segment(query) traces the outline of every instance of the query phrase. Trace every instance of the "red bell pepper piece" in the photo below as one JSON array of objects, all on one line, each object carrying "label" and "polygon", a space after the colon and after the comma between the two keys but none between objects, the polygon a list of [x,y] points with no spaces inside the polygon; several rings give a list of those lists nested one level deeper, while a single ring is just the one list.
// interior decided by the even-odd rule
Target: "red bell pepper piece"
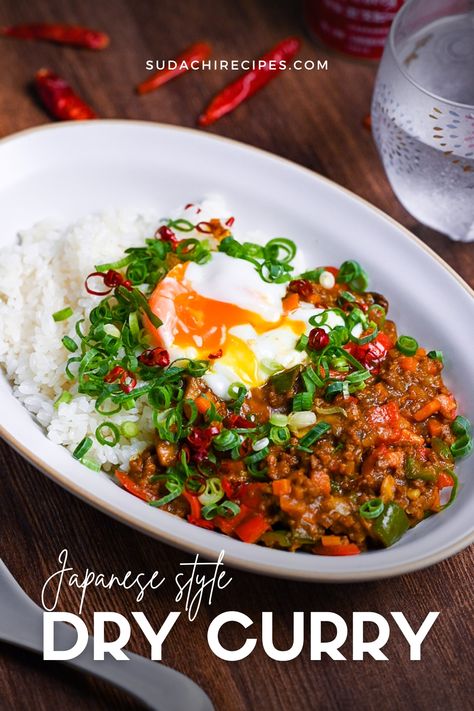
[{"label": "red bell pepper piece", "polygon": [[438,489],[441,489],[454,486],[454,479],[451,475],[446,472],[440,472],[437,478],[436,485]]},{"label": "red bell pepper piece", "polygon": [[264,87],[284,69],[286,65],[297,53],[301,44],[299,39],[295,37],[290,37],[279,43],[258,60],[258,67],[248,71],[217,94],[199,118],[198,122],[200,126],[207,126],[213,123],[226,114],[232,111],[244,101],[252,96]]},{"label": "red bell pepper piece", "polygon": [[269,523],[262,514],[252,514],[245,519],[242,523],[235,527],[234,532],[243,542],[250,543],[256,543],[260,538],[270,527]]},{"label": "red bell pepper piece", "polygon": [[45,40],[60,44],[95,50],[101,50],[107,47],[110,42],[110,38],[106,33],[78,26],[58,24],[36,23],[32,24],[25,24],[0,28],[0,34],[6,36],[23,39]]},{"label": "red bell pepper piece", "polygon": [[146,492],[142,486],[138,484],[126,473],[120,470],[116,470],[115,475],[123,487],[125,489],[130,493],[139,498],[145,501],[148,501],[148,496]]},{"label": "red bell pepper piece", "polygon": [[343,544],[328,546],[318,546],[313,549],[313,553],[318,555],[335,556],[339,556],[356,555],[361,553],[360,549],[356,544],[352,543]]},{"label": "red bell pepper piece", "polygon": [[171,80],[190,70],[193,62],[199,63],[209,57],[211,53],[211,48],[209,44],[203,42],[199,42],[193,44],[180,54],[175,57],[173,61],[175,62],[177,68],[168,68],[160,69],[150,77],[136,87],[137,94],[144,94],[154,90]]},{"label": "red bell pepper piece", "polygon": [[95,112],[78,96],[74,93],[72,89],[66,81],[48,69],[41,69],[36,73],[35,80],[35,87],[41,101],[52,116],[60,120],[87,120],[97,118]]}]

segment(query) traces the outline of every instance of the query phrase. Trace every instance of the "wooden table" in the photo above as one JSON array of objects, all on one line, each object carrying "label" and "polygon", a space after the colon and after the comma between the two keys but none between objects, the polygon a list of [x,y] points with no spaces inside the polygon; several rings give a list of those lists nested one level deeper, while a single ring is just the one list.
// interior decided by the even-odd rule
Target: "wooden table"
[{"label": "wooden table", "polygon": [[[195,623],[176,625],[166,645],[164,662],[197,680],[210,695],[219,711],[242,711],[249,709],[319,709],[327,711],[352,707],[370,711],[406,709],[465,709],[470,704],[469,677],[472,671],[467,632],[472,591],[472,548],[431,569],[392,580],[353,585],[316,585],[286,582],[233,571],[233,583],[211,608],[204,607]],[[134,94],[133,86],[145,76],[145,59],[171,57],[193,41],[206,38],[212,42],[216,58],[245,58],[259,55],[286,34],[304,34],[298,3],[279,0],[212,1],[92,0],[2,0],[0,24],[45,20],[87,24],[108,31],[113,39],[109,51],[95,54],[46,44],[1,40],[0,136],[48,122],[48,118],[33,98],[28,85],[36,69],[46,65],[66,76],[102,117],[140,119],[192,126],[205,103],[231,76],[220,72],[193,73],[142,99]],[[369,132],[360,123],[369,110],[375,69],[328,54],[305,38],[302,57],[329,61],[328,72],[288,72],[236,112],[217,123],[210,131],[259,146],[328,176],[368,200],[416,233],[474,285],[474,246],[457,244],[421,225],[403,210],[387,183]],[[159,570],[171,580],[187,556],[115,522],[57,487],[2,443],[0,450],[2,474],[2,557],[27,592],[38,601],[43,582],[55,568],[60,549],[68,547],[75,568],[83,572],[87,567],[110,573]],[[421,662],[409,662],[406,642],[394,630],[388,648],[389,662],[310,662],[308,648],[294,661],[283,664],[271,661],[260,649],[243,662],[228,663],[218,660],[207,647],[206,632],[210,619],[223,610],[241,610],[257,621],[262,610],[272,610],[277,620],[277,643],[286,649],[291,643],[291,611],[331,610],[343,616],[350,625],[352,611],[374,610],[389,618],[389,611],[402,610],[416,627],[430,610],[441,610],[441,616],[426,641]],[[4,645],[0,659],[0,706],[5,709],[74,710],[136,709],[136,703],[108,686]],[[116,589],[112,594],[91,590],[83,615],[89,625],[93,610],[115,610],[125,614],[135,607],[133,594]],[[173,607],[170,589],[146,598],[141,608],[155,627]],[[143,636],[134,636],[129,647],[148,656],[149,650]],[[76,609],[79,593],[73,589],[62,601],[62,609]],[[232,635],[236,647],[242,642],[237,629]]]}]

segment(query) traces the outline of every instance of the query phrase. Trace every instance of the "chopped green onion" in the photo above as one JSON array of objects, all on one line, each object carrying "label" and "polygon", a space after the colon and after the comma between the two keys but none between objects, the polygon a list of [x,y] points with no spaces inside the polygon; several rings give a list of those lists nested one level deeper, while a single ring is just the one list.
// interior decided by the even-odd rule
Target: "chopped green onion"
[{"label": "chopped green onion", "polygon": [[104,333],[111,337],[116,339],[120,338],[121,334],[121,332],[114,324],[108,323],[103,326]]},{"label": "chopped green onion", "polygon": [[252,465],[257,463],[265,459],[269,452],[268,447],[264,448],[247,456],[246,456],[244,460],[246,464]]},{"label": "chopped green onion", "polygon": [[287,425],[288,421],[288,416],[283,414],[274,412],[270,417],[269,420],[270,424],[279,427],[284,427]]},{"label": "chopped green onion", "polygon": [[444,363],[444,359],[443,352],[439,350],[432,350],[427,353],[427,356],[431,359],[441,361],[439,362]]},{"label": "chopped green onion", "polygon": [[300,411],[291,413],[288,418],[288,425],[289,429],[293,432],[297,432],[301,430],[311,426],[315,424],[316,420],[316,416],[314,412],[310,411]]},{"label": "chopped green onion", "polygon": [[242,383],[236,382],[230,385],[228,389],[228,393],[229,397],[233,400],[233,407],[235,410],[239,410],[247,394],[247,389]]},{"label": "chopped green onion", "polygon": [[341,264],[337,277],[337,282],[347,284],[351,290],[358,292],[362,292],[366,290],[368,285],[368,277],[366,272],[364,271],[359,263],[353,260],[348,260]]},{"label": "chopped green onion", "polygon": [[297,342],[295,346],[295,349],[299,352],[300,352],[304,351],[307,347],[309,342],[309,338],[305,335],[301,335]]},{"label": "chopped green onion", "polygon": [[384,504],[381,498],[377,498],[364,502],[359,508],[359,514],[364,518],[368,520],[378,518],[382,513],[384,509]]},{"label": "chopped green onion", "polygon": [[272,442],[278,445],[284,445],[289,442],[291,437],[289,429],[286,427],[272,426],[269,433],[269,437]]},{"label": "chopped green onion", "polygon": [[462,436],[466,434],[470,434],[472,429],[471,422],[465,417],[460,415],[455,418],[456,419],[452,422],[451,427],[452,432],[457,436]]},{"label": "chopped green onion", "polygon": [[331,407],[315,407],[316,413],[323,416],[328,415],[339,414],[343,416],[347,416],[347,412],[344,408],[337,406],[333,406]]},{"label": "chopped green onion", "polygon": [[120,429],[121,434],[128,439],[136,437],[139,433],[139,427],[136,421],[126,421],[121,424]]},{"label": "chopped green onion", "polygon": [[235,432],[227,429],[223,429],[218,435],[213,438],[212,442],[215,449],[219,451],[227,451],[233,448],[241,443],[241,439],[239,435]]},{"label": "chopped green onion", "polygon": [[93,444],[93,440],[89,437],[85,437],[77,446],[73,452],[72,456],[76,459],[80,460],[87,452],[91,448]]},{"label": "chopped green onion", "polygon": [[[108,446],[113,447],[117,445],[120,439],[120,430],[114,423],[110,422],[104,422],[97,427],[95,434],[96,438],[100,444]],[[109,435],[104,434],[102,433],[107,430],[109,430]]]},{"label": "chopped green onion", "polygon": [[75,352],[78,348],[78,346],[74,340],[68,336],[65,336],[61,339],[64,346],[67,350],[71,352]]},{"label": "chopped green onion", "polygon": [[253,451],[258,452],[268,447],[268,446],[270,442],[268,437],[262,437],[264,438],[255,441],[252,446]]},{"label": "chopped green onion", "polygon": [[221,480],[217,477],[210,477],[206,482],[205,489],[203,493],[198,496],[199,501],[203,506],[207,506],[215,504],[221,500],[224,496],[224,492],[222,486]]},{"label": "chopped green onion", "polygon": [[451,451],[452,455],[456,458],[460,458],[468,456],[472,452],[474,447],[473,442],[472,435],[466,434],[458,438],[451,446]]},{"label": "chopped green onion", "polygon": [[90,469],[97,472],[101,470],[101,464],[85,456],[80,459],[81,463]]},{"label": "chopped green onion", "polygon": [[110,270],[115,270],[120,269],[126,266],[133,260],[133,256],[128,256],[114,262],[94,266],[97,272],[106,272]]},{"label": "chopped green onion", "polygon": [[324,422],[320,422],[302,437],[299,442],[298,448],[303,449],[309,448],[313,444],[330,431],[331,428],[330,425]]},{"label": "chopped green onion", "polygon": [[55,322],[59,322],[65,320],[69,318],[73,315],[73,311],[71,307],[66,307],[52,314],[52,318],[53,318]]},{"label": "chopped green onion", "polygon": [[313,396],[311,392],[303,392],[301,393],[297,393],[293,399],[292,407],[294,412],[299,411],[307,411],[311,408],[313,400]]},{"label": "chopped green onion", "polygon": [[411,356],[415,355],[418,349],[418,342],[414,338],[407,336],[402,335],[398,339],[396,343],[397,349],[403,354],[407,356]]},{"label": "chopped green onion", "polygon": [[55,402],[54,404],[54,408],[56,409],[60,406],[59,405],[63,403],[67,404],[71,402],[73,398],[72,394],[68,391],[64,391],[58,398]]}]

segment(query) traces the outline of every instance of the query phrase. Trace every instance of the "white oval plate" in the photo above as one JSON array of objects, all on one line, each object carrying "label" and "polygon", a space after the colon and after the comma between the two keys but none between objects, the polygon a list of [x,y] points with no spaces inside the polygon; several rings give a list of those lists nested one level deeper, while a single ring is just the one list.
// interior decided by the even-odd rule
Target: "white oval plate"
[{"label": "white oval plate", "polygon": [[[308,264],[338,264],[348,258],[359,260],[369,272],[372,288],[385,294],[391,302],[391,314],[402,332],[415,336],[425,346],[444,350],[447,362],[445,378],[460,400],[460,411],[474,420],[474,368],[472,330],[474,319],[473,292],[449,267],[405,229],[367,203],[333,183],[301,167],[251,147],[196,131],[136,121],[96,121],[80,123],[57,124],[27,131],[0,141],[0,244],[13,243],[17,232],[46,217],[76,218],[90,212],[121,206],[142,209],[156,208],[165,212],[213,193],[222,194],[244,230],[259,227],[268,235],[291,237],[305,249]],[[333,558],[290,553],[247,544],[193,526],[170,514],[154,509],[115,485],[105,474],[92,472],[74,460],[66,450],[50,442],[12,394],[4,377],[0,381],[0,431],[4,438],[35,466],[70,491],[119,520],[172,545],[213,558],[224,548],[227,563],[254,572],[312,581],[360,581],[398,575],[433,564],[461,550],[474,540],[474,481],[469,460],[459,466],[461,484],[456,501],[448,510],[432,517],[407,533],[394,547],[351,557]]]}]

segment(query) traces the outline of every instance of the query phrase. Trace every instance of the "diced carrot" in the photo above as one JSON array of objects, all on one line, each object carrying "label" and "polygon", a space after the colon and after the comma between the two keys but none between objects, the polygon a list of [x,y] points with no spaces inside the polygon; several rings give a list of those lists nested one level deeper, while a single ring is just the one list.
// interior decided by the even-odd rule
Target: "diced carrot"
[{"label": "diced carrot", "polygon": [[452,476],[446,472],[440,472],[437,478],[436,484],[439,490],[448,487],[452,487],[454,484],[454,480]]},{"label": "diced carrot", "polygon": [[414,419],[418,422],[423,421],[440,410],[441,405],[440,401],[436,398],[434,398],[419,409],[414,415]]},{"label": "diced carrot", "polygon": [[242,522],[234,529],[234,533],[243,541],[247,543],[256,543],[270,526],[269,522],[260,514],[254,514]]},{"label": "diced carrot", "polygon": [[417,361],[415,357],[409,356],[402,356],[399,360],[400,367],[404,370],[410,372],[415,372],[417,365]]},{"label": "diced carrot", "polygon": [[284,298],[282,302],[283,309],[285,313],[291,312],[297,308],[299,304],[299,293],[293,292]]},{"label": "diced carrot", "polygon": [[441,433],[443,426],[437,419],[430,419],[428,422],[428,428],[429,434],[433,437],[438,437]]},{"label": "diced carrot", "polygon": [[416,352],[416,355],[420,357],[422,357],[426,355],[426,351],[424,348],[420,347],[419,347]]},{"label": "diced carrot", "polygon": [[337,556],[357,555],[361,552],[357,545],[353,543],[347,543],[347,544],[328,546],[321,545],[313,548],[313,553],[318,555]]},{"label": "diced carrot", "polygon": [[211,403],[206,397],[202,396],[198,396],[195,400],[195,404],[199,413],[203,414],[207,412],[207,410],[211,407]]},{"label": "diced carrot", "polygon": [[116,478],[119,480],[124,489],[135,496],[145,501],[148,501],[148,496],[144,489],[138,484],[126,473],[120,470],[116,470],[115,473]]},{"label": "diced carrot", "polygon": [[343,545],[342,539],[340,536],[332,535],[325,535],[321,537],[321,542],[323,546],[330,546]]},{"label": "diced carrot", "polygon": [[281,496],[290,493],[291,489],[291,484],[289,479],[280,479],[272,482],[272,491],[275,496]]}]

